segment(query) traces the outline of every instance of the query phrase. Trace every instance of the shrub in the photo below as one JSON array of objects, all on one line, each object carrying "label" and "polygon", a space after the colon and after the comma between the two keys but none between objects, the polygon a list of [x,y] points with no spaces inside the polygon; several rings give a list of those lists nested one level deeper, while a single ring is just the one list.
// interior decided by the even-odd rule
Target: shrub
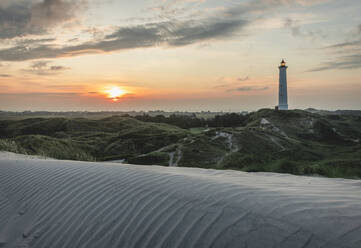
[{"label": "shrub", "polygon": [[0,150],[2,151],[6,151],[10,152],[26,154],[25,148],[24,150],[21,146],[19,146],[15,140],[7,139],[0,139]]}]

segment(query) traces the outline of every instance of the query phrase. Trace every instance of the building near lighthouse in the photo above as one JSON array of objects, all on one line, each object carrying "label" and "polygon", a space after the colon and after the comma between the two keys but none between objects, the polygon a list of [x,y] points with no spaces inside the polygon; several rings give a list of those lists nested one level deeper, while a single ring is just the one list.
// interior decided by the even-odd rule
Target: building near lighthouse
[{"label": "building near lighthouse", "polygon": [[279,67],[279,99],[278,110],[288,110],[288,105],[287,86],[287,70],[288,66],[286,66],[286,63],[283,58]]}]

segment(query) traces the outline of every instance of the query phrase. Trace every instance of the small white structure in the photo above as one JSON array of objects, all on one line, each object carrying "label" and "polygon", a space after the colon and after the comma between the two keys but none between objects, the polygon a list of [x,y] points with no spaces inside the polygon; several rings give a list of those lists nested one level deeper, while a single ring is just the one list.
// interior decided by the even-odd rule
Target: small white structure
[{"label": "small white structure", "polygon": [[288,67],[283,59],[282,59],[281,63],[279,67],[279,100],[278,109],[281,110],[288,110],[288,106],[287,87],[287,69]]}]

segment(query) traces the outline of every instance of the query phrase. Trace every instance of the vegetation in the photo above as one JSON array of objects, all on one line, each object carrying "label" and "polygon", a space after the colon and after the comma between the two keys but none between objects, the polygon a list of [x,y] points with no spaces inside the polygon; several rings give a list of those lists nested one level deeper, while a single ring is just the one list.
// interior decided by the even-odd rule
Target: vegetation
[{"label": "vegetation", "polygon": [[179,115],[173,114],[168,117],[162,115],[152,116],[147,114],[135,116],[136,119],[146,122],[166,123],[183,128],[189,129],[190,128],[194,128],[207,126],[212,127],[234,127],[244,125],[245,121],[247,120],[247,116],[241,114],[233,113],[227,113],[222,115],[216,115],[215,117],[206,119],[207,118],[198,118],[195,114],[191,115]]},{"label": "vegetation", "polygon": [[300,175],[320,175],[330,177],[361,178],[361,116],[348,114],[320,114],[298,110],[292,111],[276,111],[268,109],[263,109],[247,115],[233,114],[217,115],[208,119],[194,115],[163,115],[114,116],[101,119],[73,118],[35,118],[15,120],[0,120],[0,149],[13,152],[47,156],[59,159],[67,159],[91,161],[124,160],[129,163],[152,165],[150,164],[224,169],[233,169],[254,172],[262,171],[288,173]]},{"label": "vegetation", "polygon": [[16,140],[6,139],[0,139],[0,151],[7,151],[15,153],[19,153],[26,154],[26,150],[19,146],[18,146],[17,142],[14,141]]}]

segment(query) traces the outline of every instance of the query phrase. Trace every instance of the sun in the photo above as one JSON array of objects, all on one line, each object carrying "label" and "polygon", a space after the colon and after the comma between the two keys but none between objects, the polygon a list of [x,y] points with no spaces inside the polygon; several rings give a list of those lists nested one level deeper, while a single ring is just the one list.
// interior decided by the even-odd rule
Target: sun
[{"label": "sun", "polygon": [[127,91],[117,86],[113,86],[109,88],[110,89],[105,90],[105,94],[106,93],[108,98],[112,99],[113,102],[118,101],[120,97],[121,97],[127,93]]}]

